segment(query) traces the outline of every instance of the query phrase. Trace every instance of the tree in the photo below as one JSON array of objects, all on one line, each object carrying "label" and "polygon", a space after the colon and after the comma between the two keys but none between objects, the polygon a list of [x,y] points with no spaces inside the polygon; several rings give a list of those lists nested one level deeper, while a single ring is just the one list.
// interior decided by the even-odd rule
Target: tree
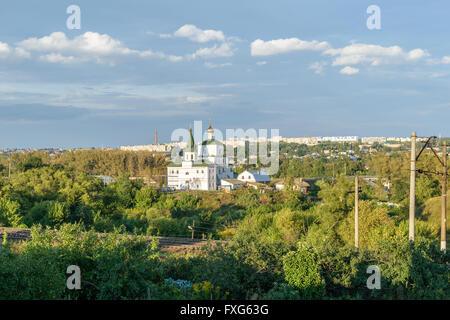
[{"label": "tree", "polygon": [[67,209],[64,204],[57,201],[43,201],[32,208],[29,212],[25,217],[25,223],[30,227],[35,224],[40,224],[45,227],[53,227],[58,226],[67,221],[69,215]]},{"label": "tree", "polygon": [[136,202],[136,208],[141,209],[147,209],[151,207],[152,207],[153,202],[154,203],[158,200],[159,196],[159,194],[157,190],[156,190],[152,187],[144,187],[136,192],[135,200]]},{"label": "tree", "polygon": [[325,282],[321,275],[320,268],[316,260],[317,260],[313,252],[305,248],[300,247],[296,251],[288,253],[283,259],[283,269],[286,281],[293,287],[298,289],[302,298],[305,299],[319,299],[323,297],[325,293]]},{"label": "tree", "polygon": [[0,226],[11,227],[20,227],[24,226],[22,222],[23,218],[19,212],[20,206],[17,202],[6,199],[0,198]]},{"label": "tree", "polygon": [[[385,207],[380,207],[376,205],[376,202],[372,201],[359,201],[359,243],[361,248],[365,248],[372,249],[376,246],[376,242],[387,238],[395,226],[394,220],[389,215],[389,210]],[[352,211],[339,227],[339,234],[346,244],[351,245],[354,243],[354,215]]]}]

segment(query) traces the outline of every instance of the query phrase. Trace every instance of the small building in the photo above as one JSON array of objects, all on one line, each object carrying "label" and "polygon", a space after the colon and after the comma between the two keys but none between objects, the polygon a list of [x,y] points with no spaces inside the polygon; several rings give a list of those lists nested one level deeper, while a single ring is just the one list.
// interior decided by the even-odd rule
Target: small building
[{"label": "small building", "polygon": [[270,183],[270,179],[269,175],[262,170],[246,170],[238,175],[237,179],[241,181],[248,182],[266,183],[266,184]]},{"label": "small building", "polygon": [[265,193],[269,187],[268,186],[266,183],[256,182],[247,182],[246,185],[249,189],[251,187],[257,190],[261,193]]},{"label": "small building", "polygon": [[[309,193],[310,188],[310,184],[307,182],[302,179],[304,178],[294,178],[292,181],[292,189],[296,191],[299,191],[305,194]],[[278,190],[282,190],[285,189],[286,181],[285,177],[284,179],[281,179],[274,181],[275,188]]]},{"label": "small building", "polygon": [[101,179],[105,185],[109,185],[111,183],[115,181],[115,179],[113,177],[104,175],[94,175],[94,177]]},{"label": "small building", "polygon": [[240,180],[236,179],[222,179],[221,182],[220,189],[227,191],[235,190],[236,189],[245,186],[246,183]]}]

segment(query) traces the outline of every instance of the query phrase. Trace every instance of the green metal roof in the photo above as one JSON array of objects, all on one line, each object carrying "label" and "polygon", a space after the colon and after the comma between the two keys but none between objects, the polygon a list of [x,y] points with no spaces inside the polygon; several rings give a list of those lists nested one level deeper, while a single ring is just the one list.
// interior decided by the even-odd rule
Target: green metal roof
[{"label": "green metal roof", "polygon": [[192,128],[191,127],[189,131],[190,133],[190,139],[188,144],[187,149],[189,152],[195,152],[195,144],[192,132]]},{"label": "green metal roof", "polygon": [[202,145],[208,145],[212,144],[223,145],[223,143],[217,140],[215,140],[214,138],[209,140],[204,140],[202,143]]}]

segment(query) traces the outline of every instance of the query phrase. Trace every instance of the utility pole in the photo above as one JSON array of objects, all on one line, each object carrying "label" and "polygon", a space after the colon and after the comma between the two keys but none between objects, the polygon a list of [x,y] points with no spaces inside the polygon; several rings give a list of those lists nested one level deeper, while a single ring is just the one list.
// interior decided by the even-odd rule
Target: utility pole
[{"label": "utility pole", "polygon": [[359,188],[358,177],[356,174],[355,179],[355,246],[358,250],[359,246]]},{"label": "utility pole", "polygon": [[[415,160],[417,161],[424,150],[429,147],[442,166],[442,172],[431,171],[421,170],[423,169],[416,170],[420,173],[432,174],[441,175],[442,180],[441,185],[442,185],[441,206],[441,250],[444,251],[446,250],[446,228],[447,194],[447,143],[444,139],[443,146],[443,155],[442,159],[436,152],[430,144],[431,139],[437,139],[437,136],[432,136],[427,140],[425,144],[422,148]],[[410,221],[410,240],[411,238],[411,219]],[[410,219],[411,217],[411,210],[410,212]],[[413,166],[411,163],[411,169]],[[411,171],[411,176],[413,173]]]},{"label": "utility pole", "polygon": [[11,171],[11,154],[8,159],[9,160],[8,163],[9,161],[8,170],[8,179],[10,179]]},{"label": "utility pole", "polygon": [[415,219],[415,188],[416,166],[416,132],[412,132],[411,139],[411,161],[410,168],[411,166],[410,177],[410,197],[409,218],[409,240],[414,242]]},{"label": "utility pole", "polygon": [[192,235],[191,236],[193,240],[194,238],[194,234],[195,230],[194,232],[195,224],[195,220],[193,221],[192,230]]},{"label": "utility pole", "polygon": [[332,160],[333,174],[333,179],[335,176],[335,168],[334,161]]},{"label": "utility pole", "polygon": [[447,144],[446,140],[444,140],[443,145],[443,163],[442,186],[442,197],[441,220],[441,246],[440,246],[442,251],[446,251],[446,225],[447,203]]}]

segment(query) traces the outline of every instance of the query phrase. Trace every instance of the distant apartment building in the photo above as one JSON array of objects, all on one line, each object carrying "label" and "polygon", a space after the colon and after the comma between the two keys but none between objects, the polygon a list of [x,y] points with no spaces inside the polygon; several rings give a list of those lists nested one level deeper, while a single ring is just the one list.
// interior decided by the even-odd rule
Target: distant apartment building
[{"label": "distant apartment building", "polygon": [[404,142],[410,142],[411,140],[411,138],[409,137],[389,137],[388,136],[387,141]]},{"label": "distant apartment building", "polygon": [[319,138],[319,142],[338,142],[342,143],[347,142],[358,142],[358,136],[332,136],[330,137],[321,137]]},{"label": "distant apartment building", "polygon": [[382,144],[387,142],[387,138],[385,137],[362,137],[361,139],[361,143],[366,144],[367,144],[371,145],[375,143],[379,143]]},{"label": "distant apartment building", "polygon": [[319,138],[317,137],[295,137],[291,138],[282,138],[279,140],[287,143],[291,143],[304,144],[312,146],[313,145],[317,145],[319,142]]},{"label": "distant apartment building", "polygon": [[165,152],[166,153],[171,152],[172,149],[177,146],[182,148],[186,144],[182,143],[170,143],[168,144],[156,144],[142,145],[126,146],[122,146],[121,145],[120,150],[127,151],[135,151],[133,152],[140,151],[161,152]]}]

